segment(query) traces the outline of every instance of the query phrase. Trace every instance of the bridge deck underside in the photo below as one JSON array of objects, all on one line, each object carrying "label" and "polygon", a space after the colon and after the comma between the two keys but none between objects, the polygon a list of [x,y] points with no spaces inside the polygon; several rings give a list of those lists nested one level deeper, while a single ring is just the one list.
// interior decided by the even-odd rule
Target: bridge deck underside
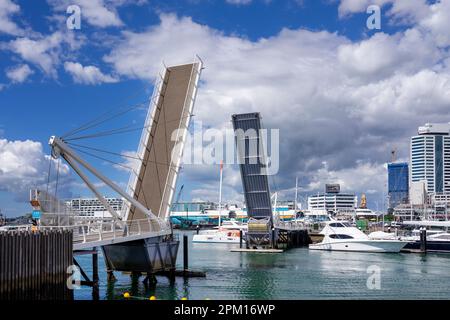
[{"label": "bridge deck underside", "polygon": [[263,147],[260,135],[261,126],[259,113],[249,113],[247,114],[237,114],[232,116],[233,125],[235,132],[236,146],[240,165],[240,169],[248,216],[258,219],[261,218],[268,218],[272,219],[272,206],[268,180],[265,168],[266,164]]}]

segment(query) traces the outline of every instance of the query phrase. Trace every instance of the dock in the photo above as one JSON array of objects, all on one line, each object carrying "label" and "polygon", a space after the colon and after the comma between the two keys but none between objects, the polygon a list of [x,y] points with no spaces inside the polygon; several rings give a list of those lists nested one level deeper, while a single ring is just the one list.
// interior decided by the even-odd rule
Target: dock
[{"label": "dock", "polygon": [[285,251],[281,249],[270,249],[272,248],[266,249],[261,249],[263,248],[257,249],[248,249],[240,248],[238,249],[233,249],[229,251],[232,252],[236,252],[255,253],[260,253],[269,254],[278,253],[282,253]]},{"label": "dock", "polygon": [[23,231],[12,231],[0,232],[0,300],[73,300],[73,291],[67,287],[68,269],[72,264],[73,255],[72,246],[72,232],[61,230],[51,230],[43,232]]}]

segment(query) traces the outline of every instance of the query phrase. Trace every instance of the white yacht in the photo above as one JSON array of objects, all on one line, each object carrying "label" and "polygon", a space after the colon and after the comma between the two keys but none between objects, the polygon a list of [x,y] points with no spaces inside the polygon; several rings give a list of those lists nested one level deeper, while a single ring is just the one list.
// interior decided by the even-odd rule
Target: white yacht
[{"label": "white yacht", "polygon": [[229,219],[231,220],[226,220],[221,223],[220,227],[218,226],[214,227],[214,229],[237,230],[243,230],[245,233],[248,229],[248,225],[245,223],[243,223],[234,219]]},{"label": "white yacht", "polygon": [[319,243],[309,245],[309,249],[314,250],[343,251],[374,252],[399,252],[407,243],[407,242],[396,239],[375,240],[371,239],[364,233],[355,227],[351,226],[351,223],[340,221],[327,221],[325,228],[320,233],[324,235],[323,240]]},{"label": "white yacht", "polygon": [[240,236],[241,230],[243,236],[242,243],[245,243],[245,234],[248,229],[247,225],[239,222],[233,219],[227,221],[223,221],[221,225],[213,230],[208,230],[202,231],[198,234],[194,235],[192,242],[197,243],[226,243],[239,244],[241,240],[240,241]]}]

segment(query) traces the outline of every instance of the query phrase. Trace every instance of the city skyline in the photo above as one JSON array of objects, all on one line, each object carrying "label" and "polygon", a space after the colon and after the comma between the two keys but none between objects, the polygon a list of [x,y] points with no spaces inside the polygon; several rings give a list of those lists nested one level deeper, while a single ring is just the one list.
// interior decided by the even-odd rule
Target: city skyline
[{"label": "city skyline", "polygon": [[[29,188],[46,184],[48,168],[48,138],[71,130],[107,111],[121,107],[136,107],[133,111],[109,124],[104,130],[128,126],[139,127],[144,121],[153,81],[164,62],[168,64],[190,62],[197,53],[203,58],[206,67],[198,97],[194,120],[203,122],[204,126],[220,129],[231,128],[230,114],[245,111],[260,111],[266,128],[280,129],[280,172],[271,181],[271,192],[280,191],[283,198],[293,198],[295,178],[299,177],[300,195],[314,194],[330,182],[340,183],[346,192],[366,193],[371,208],[386,201],[387,185],[386,165],[394,148],[398,149],[398,161],[409,161],[409,139],[420,125],[450,119],[450,56],[447,48],[449,44],[450,1],[433,2],[415,1],[408,5],[403,1],[376,1],[382,12],[381,30],[368,30],[367,25],[369,1],[289,1],[281,3],[272,1],[218,1],[198,3],[192,0],[181,4],[171,1],[162,3],[121,1],[93,1],[91,6],[84,6],[84,1],[47,1],[40,7],[33,2],[1,0],[0,29],[0,102],[2,113],[0,120],[0,207],[7,215],[18,215],[31,210],[27,202]],[[184,199],[213,200],[218,198],[218,165],[184,166],[178,186],[185,185]],[[90,195],[82,183],[65,163],[60,163],[59,196],[65,198],[75,195]],[[96,147],[110,146],[109,151],[128,154],[137,148],[140,131],[125,136],[89,141],[88,146]],[[224,199],[232,200],[243,199],[238,169],[227,165],[224,171]],[[122,186],[128,179],[128,172],[99,160],[85,157]],[[68,4],[78,4],[81,8],[81,30],[67,30]],[[114,161],[129,165],[129,159],[118,157]],[[103,194],[114,195],[99,184]],[[50,182],[55,183],[55,162]]]}]

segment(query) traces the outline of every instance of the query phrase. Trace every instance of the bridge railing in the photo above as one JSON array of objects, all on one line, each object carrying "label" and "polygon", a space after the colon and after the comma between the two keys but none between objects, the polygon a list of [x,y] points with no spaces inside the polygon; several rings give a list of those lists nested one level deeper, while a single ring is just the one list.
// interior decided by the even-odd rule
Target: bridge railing
[{"label": "bridge railing", "polygon": [[53,230],[57,229],[61,230],[71,230],[73,233],[73,238],[74,244],[83,243],[94,242],[106,240],[111,240],[133,236],[148,235],[159,233],[170,233],[171,229],[169,224],[157,219],[148,219],[128,221],[100,220],[93,220],[78,224],[62,226],[40,226],[39,230]]},{"label": "bridge railing", "polygon": [[281,219],[276,215],[273,216],[273,221],[274,227],[281,229],[288,230],[306,230],[306,227],[304,223],[303,222],[294,220],[290,221],[286,221]]}]

